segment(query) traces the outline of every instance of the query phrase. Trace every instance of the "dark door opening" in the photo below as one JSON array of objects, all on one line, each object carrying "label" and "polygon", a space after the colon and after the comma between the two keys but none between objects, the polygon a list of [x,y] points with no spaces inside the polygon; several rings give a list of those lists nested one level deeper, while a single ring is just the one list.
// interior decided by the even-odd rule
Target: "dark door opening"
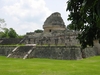
[{"label": "dark door opening", "polygon": [[48,31],[51,32],[51,29]]}]

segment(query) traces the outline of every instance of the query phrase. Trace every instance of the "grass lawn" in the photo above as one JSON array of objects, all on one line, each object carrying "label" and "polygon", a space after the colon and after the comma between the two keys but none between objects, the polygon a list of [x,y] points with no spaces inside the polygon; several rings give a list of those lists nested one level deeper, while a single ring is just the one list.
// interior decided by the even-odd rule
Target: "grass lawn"
[{"label": "grass lawn", "polygon": [[22,60],[24,59],[7,58],[2,56],[0,56],[0,75],[100,75],[100,56],[97,56],[85,59],[79,60],[60,60],[46,59],[42,59],[36,58],[32,59],[28,59]]}]

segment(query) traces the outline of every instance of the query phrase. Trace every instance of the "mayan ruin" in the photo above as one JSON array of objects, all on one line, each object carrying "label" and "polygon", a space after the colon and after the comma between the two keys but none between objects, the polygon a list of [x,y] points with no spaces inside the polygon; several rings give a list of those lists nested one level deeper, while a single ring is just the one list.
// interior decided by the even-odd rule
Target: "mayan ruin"
[{"label": "mayan ruin", "polygon": [[10,45],[13,44],[17,45],[19,44],[23,44],[23,46],[1,46],[0,49],[0,55],[3,55],[8,57],[9,59],[9,57],[16,58],[24,58],[22,59],[31,58],[44,58],[57,59],[61,59],[76,60],[89,57],[92,56],[99,55],[98,51],[96,49],[94,52],[94,48],[90,47],[89,47],[85,49],[81,49],[80,44],[78,40],[77,38],[76,40],[77,35],[81,33],[82,32],[76,31],[75,31],[67,29],[67,28],[62,18],[60,13],[59,12],[55,12],[53,13],[48,17],[46,19],[43,24],[43,30],[44,28],[43,32],[39,33],[33,32],[27,32],[25,37],[21,39],[13,38],[8,39],[4,38],[0,39],[0,45],[8,45],[6,44]]},{"label": "mayan ruin", "polygon": [[58,12],[54,12],[56,13],[52,13],[45,21],[43,25],[43,29],[44,29],[43,33],[34,33],[30,32],[32,33],[27,33],[27,35],[26,35],[28,39],[27,38],[27,43],[33,44],[31,43],[44,45],[42,44],[46,45],[44,44],[51,45],[67,45],[65,46],[70,45],[78,45],[79,43],[77,39],[76,38],[79,32],[77,31],[68,30],[66,27],[66,26],[62,18],[60,13]]}]

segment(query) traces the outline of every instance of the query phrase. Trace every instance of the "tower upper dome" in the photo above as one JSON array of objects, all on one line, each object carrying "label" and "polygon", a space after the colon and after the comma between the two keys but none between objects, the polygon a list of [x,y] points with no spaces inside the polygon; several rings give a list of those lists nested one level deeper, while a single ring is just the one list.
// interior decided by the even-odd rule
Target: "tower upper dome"
[{"label": "tower upper dome", "polygon": [[65,24],[62,18],[60,13],[58,12],[54,12],[56,13],[52,13],[45,21],[43,26],[44,30],[44,31],[48,32],[49,30],[49,32],[57,30],[65,30],[66,26],[65,28]]},{"label": "tower upper dome", "polygon": [[65,26],[65,24],[62,18],[60,13],[58,12],[54,12],[56,13],[53,13],[45,20],[44,25],[56,25]]}]

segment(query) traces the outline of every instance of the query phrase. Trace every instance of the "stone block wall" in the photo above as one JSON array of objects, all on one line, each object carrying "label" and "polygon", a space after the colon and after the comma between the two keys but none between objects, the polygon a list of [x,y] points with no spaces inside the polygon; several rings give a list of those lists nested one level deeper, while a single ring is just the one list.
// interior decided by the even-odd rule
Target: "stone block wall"
[{"label": "stone block wall", "polygon": [[86,48],[80,51],[82,51],[81,54],[82,52],[82,57],[85,58],[97,55],[97,50],[95,49],[94,51],[94,48],[88,47],[90,48]]},{"label": "stone block wall", "polygon": [[17,46],[0,46],[0,55],[5,56],[7,56],[10,52],[11,54],[12,50]]},{"label": "stone block wall", "polygon": [[19,47],[18,47],[16,51],[14,51],[10,57],[15,58],[22,58],[27,54],[30,49],[32,49],[33,46],[21,46]]},{"label": "stone block wall", "polygon": [[94,48],[89,47],[83,50],[82,51],[80,47],[73,46],[69,47],[63,46],[55,46],[47,47],[49,46],[45,47],[47,46],[43,47],[45,46],[39,46],[41,47],[36,47],[33,51],[29,56],[29,58],[45,58],[56,59],[60,59],[64,60],[62,59],[67,60],[67,59],[70,60],[76,60],[89,57],[98,55],[96,54],[96,50],[92,49]]},{"label": "stone block wall", "polygon": [[[85,49],[81,50],[81,48],[76,46],[68,46],[70,47],[62,46],[38,46],[34,48],[32,52],[28,57],[29,58],[46,58],[53,59],[68,60],[76,60],[89,57],[98,55],[97,51],[90,47],[89,47]],[[0,55],[7,56],[10,52],[11,54],[11,51],[16,47],[12,46],[0,46]]]},{"label": "stone block wall", "polygon": [[0,39],[1,40],[0,45],[6,45],[13,44],[17,44],[23,39],[19,38],[3,38],[5,39]]}]

